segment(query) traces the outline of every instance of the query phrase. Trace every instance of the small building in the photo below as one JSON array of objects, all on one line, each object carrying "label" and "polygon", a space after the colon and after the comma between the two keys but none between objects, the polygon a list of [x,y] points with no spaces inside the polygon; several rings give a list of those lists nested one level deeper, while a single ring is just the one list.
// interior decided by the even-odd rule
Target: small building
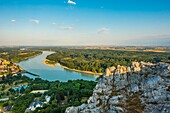
[{"label": "small building", "polygon": [[24,89],[28,88],[28,85],[22,86],[24,85],[19,85],[18,87],[14,87],[13,90],[16,91],[20,91],[23,87]]},{"label": "small building", "polygon": [[49,90],[34,90],[30,92],[33,93],[42,93],[42,94],[48,91]]},{"label": "small building", "polygon": [[0,101],[8,101],[10,99],[8,98],[4,98],[0,99]]},{"label": "small building", "polygon": [[11,111],[11,110],[13,106],[6,106],[3,108],[7,111]]},{"label": "small building", "polygon": [[4,70],[6,66],[2,65],[0,65],[0,70]]},{"label": "small building", "polygon": [[37,108],[39,107],[43,107],[44,103],[45,102],[32,102],[29,107],[30,108],[27,108],[25,112],[28,112],[33,111]]},{"label": "small building", "polygon": [[2,65],[8,65],[12,63],[6,60],[5,59],[2,63]]},{"label": "small building", "polygon": [[26,50],[26,48],[20,48],[21,52],[22,51]]},{"label": "small building", "polygon": [[45,95],[45,99],[48,104],[49,102],[51,98],[51,97],[47,95],[46,97]]}]

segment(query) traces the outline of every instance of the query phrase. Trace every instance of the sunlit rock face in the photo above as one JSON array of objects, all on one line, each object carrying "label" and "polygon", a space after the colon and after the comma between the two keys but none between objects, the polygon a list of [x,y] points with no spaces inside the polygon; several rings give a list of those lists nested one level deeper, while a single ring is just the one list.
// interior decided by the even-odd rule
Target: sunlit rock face
[{"label": "sunlit rock face", "polygon": [[88,99],[87,104],[82,104],[81,106],[75,107],[70,107],[66,109],[66,113],[127,113],[162,113],[169,113],[170,111],[170,64],[166,63],[157,63],[157,64],[141,62],[132,62],[131,66],[129,67],[123,66],[111,67],[106,69],[105,73],[102,78],[99,79],[97,84],[93,91],[93,95]]}]

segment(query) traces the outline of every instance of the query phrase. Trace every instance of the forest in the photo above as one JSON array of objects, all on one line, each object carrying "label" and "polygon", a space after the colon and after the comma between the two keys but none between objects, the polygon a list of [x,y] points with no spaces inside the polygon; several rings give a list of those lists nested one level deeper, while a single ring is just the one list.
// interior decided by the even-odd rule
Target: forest
[{"label": "forest", "polygon": [[50,55],[46,58],[52,63],[59,63],[62,65],[72,69],[76,69],[85,71],[89,71],[97,73],[103,73],[106,68],[108,67],[120,65],[125,65],[129,66],[130,65],[132,61],[136,61],[153,62],[153,63],[160,62],[170,62],[170,53],[168,52],[159,52],[161,53],[155,52],[149,52],[133,51],[107,50],[103,50],[95,49],[97,50],[79,49],[59,49],[55,51],[57,52]]},{"label": "forest", "polygon": [[7,59],[5,60],[12,61],[14,63],[20,62],[21,61],[26,60],[32,57],[42,54],[42,51],[28,50],[21,50],[18,48],[12,48],[14,49],[8,48],[4,48],[2,49],[1,47],[0,52],[0,58]]},{"label": "forest", "polygon": [[[24,89],[23,87],[20,91],[14,91],[12,87],[10,88],[4,88],[7,90],[2,90],[5,92],[1,93],[3,92],[0,93],[0,97],[9,97],[9,100],[4,102],[0,102],[0,106],[4,107],[7,106],[13,106],[12,111],[14,113],[24,113],[25,111],[29,106],[32,102],[37,102],[41,101],[43,102],[46,95],[50,96],[51,98],[49,102],[50,103],[44,104],[42,108],[38,107],[35,111],[31,111],[31,113],[37,113],[35,112],[44,113],[64,113],[66,108],[70,106],[77,106],[83,104],[81,103],[86,103],[87,100],[92,94],[94,86],[95,88],[96,82],[92,81],[80,80],[70,80],[67,82],[51,81],[43,80],[39,78],[32,79],[25,76],[13,76],[15,77],[8,78],[3,81],[0,81],[0,84],[2,84],[6,86],[16,86],[20,84],[27,84],[29,88]],[[33,91],[34,90],[49,90],[43,94],[39,93],[35,93],[35,94],[29,92]]]}]

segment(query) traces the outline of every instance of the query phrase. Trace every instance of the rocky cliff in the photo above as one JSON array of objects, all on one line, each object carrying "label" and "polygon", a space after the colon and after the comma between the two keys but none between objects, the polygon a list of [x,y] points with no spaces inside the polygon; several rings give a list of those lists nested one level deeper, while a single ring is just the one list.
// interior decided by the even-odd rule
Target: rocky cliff
[{"label": "rocky cliff", "polygon": [[164,63],[160,63],[156,64],[141,62],[132,62],[131,66],[129,67],[123,66],[111,67],[107,69],[106,70],[105,74],[100,78],[99,79],[97,84],[95,88],[94,89],[93,94],[88,100],[87,104],[82,104],[81,106],[75,107],[70,107],[66,109],[66,113],[170,113],[170,64]]}]

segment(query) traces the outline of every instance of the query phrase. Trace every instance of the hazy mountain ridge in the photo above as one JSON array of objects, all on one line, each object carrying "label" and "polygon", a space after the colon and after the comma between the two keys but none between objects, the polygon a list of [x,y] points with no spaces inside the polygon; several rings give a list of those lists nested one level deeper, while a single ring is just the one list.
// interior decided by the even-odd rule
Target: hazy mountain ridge
[{"label": "hazy mountain ridge", "polygon": [[76,107],[70,107],[66,109],[66,113],[120,113],[124,112],[135,113],[144,113],[142,112],[151,113],[166,113],[170,112],[170,78],[169,80],[170,74],[170,64],[166,63],[159,63],[155,64],[142,62],[132,62],[131,66],[129,67],[123,66],[111,67],[107,69],[106,70],[104,75],[100,78],[99,79],[97,84],[93,91],[93,95],[88,99],[88,104],[84,104],[80,106]]}]

